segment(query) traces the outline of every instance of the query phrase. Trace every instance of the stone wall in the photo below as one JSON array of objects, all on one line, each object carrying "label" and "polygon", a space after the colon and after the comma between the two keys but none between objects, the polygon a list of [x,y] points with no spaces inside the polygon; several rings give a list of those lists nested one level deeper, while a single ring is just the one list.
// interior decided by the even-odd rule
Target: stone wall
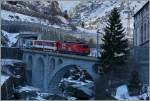
[{"label": "stone wall", "polygon": [[5,47],[1,47],[1,58],[4,59],[15,59],[22,60],[22,56],[23,54],[22,50],[19,49],[19,48]]}]

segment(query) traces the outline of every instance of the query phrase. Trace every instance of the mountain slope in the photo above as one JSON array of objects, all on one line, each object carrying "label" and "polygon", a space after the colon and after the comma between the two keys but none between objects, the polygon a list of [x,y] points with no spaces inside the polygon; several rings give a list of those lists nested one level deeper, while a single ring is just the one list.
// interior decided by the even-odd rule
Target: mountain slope
[{"label": "mountain slope", "polygon": [[[88,1],[79,3],[74,9],[72,13],[73,13],[73,19],[77,19],[79,22],[83,21],[85,24],[85,29],[89,29],[94,30],[101,29],[102,33],[103,31],[103,29],[106,25],[107,20],[111,10],[115,7],[117,7],[120,11],[121,15],[121,19],[124,27],[127,29],[128,19],[127,21],[128,13],[128,6],[126,0],[90,0]],[[130,24],[131,30],[131,34],[126,36],[129,38],[132,38],[133,32],[133,14],[139,10],[148,0],[130,0],[129,5],[130,5],[131,13],[131,21],[130,19],[131,25]],[[78,26],[80,26],[80,22],[79,24],[78,22]]]}]

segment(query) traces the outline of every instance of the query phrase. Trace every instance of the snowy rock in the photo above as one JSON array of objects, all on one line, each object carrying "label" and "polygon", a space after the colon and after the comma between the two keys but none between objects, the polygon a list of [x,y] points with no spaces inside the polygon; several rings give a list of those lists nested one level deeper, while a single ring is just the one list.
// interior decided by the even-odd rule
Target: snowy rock
[{"label": "snowy rock", "polygon": [[127,85],[121,85],[123,86],[119,86],[116,90],[116,93],[114,97],[115,98],[119,100],[138,100],[143,99],[144,100],[148,99],[149,95],[148,97],[148,93],[145,93],[140,95],[134,96],[130,96],[128,92],[128,88]]},{"label": "snowy rock", "polygon": [[121,85],[123,86],[119,86],[116,90],[116,93],[115,98],[120,99],[125,99],[126,98],[128,94],[128,90],[127,85]]}]

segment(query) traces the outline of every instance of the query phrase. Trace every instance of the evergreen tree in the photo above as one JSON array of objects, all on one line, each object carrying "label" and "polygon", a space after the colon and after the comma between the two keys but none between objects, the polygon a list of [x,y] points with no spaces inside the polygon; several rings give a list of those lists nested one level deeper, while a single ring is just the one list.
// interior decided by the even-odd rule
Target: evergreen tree
[{"label": "evergreen tree", "polygon": [[125,37],[124,29],[121,22],[120,15],[120,14],[117,8],[115,8],[111,11],[111,15],[110,13],[106,28],[104,29],[105,33],[102,39],[103,43],[101,49],[102,47],[101,56],[101,64],[105,72],[111,71],[113,68],[114,70],[113,66],[115,65],[124,63],[124,61],[127,57],[128,49],[127,51],[128,45],[128,41]]}]

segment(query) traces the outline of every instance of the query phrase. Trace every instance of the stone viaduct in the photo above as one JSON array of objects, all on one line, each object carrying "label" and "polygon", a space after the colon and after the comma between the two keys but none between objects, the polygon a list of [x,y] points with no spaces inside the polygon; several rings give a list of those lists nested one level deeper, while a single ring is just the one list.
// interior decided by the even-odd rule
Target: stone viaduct
[{"label": "stone viaduct", "polygon": [[95,70],[96,65],[95,64],[97,63],[98,59],[93,57],[81,56],[74,55],[64,54],[49,52],[45,52],[33,50],[24,50],[23,55],[23,61],[27,64],[27,68],[26,70],[27,74],[27,78],[28,82],[29,83],[33,86],[40,88],[42,91],[47,92],[57,93],[59,92],[59,88],[58,85],[63,76],[66,74],[69,69],[73,68],[77,68],[81,70],[86,70],[93,80],[97,80],[95,79],[99,76],[98,75]]}]

